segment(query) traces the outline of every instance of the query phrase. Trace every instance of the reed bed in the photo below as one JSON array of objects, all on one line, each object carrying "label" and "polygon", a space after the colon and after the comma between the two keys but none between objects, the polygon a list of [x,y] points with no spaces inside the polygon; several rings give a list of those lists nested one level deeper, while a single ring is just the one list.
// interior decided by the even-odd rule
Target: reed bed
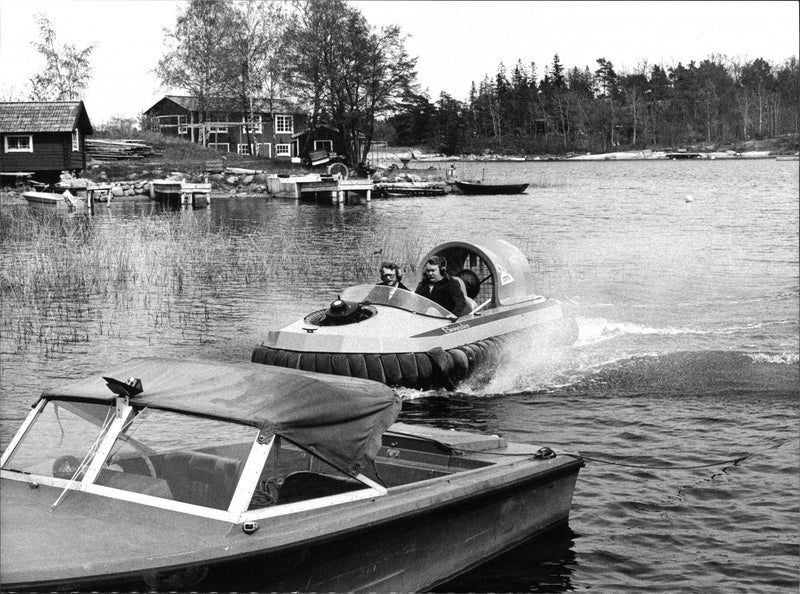
[{"label": "reed bed", "polygon": [[242,292],[269,293],[272,284],[284,287],[316,285],[322,272],[327,283],[342,287],[363,282],[374,282],[382,260],[396,261],[408,274],[413,272],[428,246],[416,240],[343,230],[322,238],[279,228],[278,223],[245,233],[214,227],[210,220],[199,217],[144,217],[115,224],[98,224],[95,219],[21,208],[3,209],[0,215],[0,296],[4,308],[0,330],[3,352],[41,348],[46,354],[65,351],[69,346],[98,338],[124,338],[127,334],[157,332],[165,328],[178,328],[182,334],[192,329],[208,327],[213,318],[226,314],[208,303],[234,301]]}]

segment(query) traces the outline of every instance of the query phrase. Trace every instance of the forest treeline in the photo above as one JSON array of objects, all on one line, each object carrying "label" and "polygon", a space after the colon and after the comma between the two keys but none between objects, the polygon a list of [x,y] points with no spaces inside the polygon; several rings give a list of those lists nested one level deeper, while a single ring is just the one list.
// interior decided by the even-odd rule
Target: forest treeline
[{"label": "forest treeline", "polygon": [[777,66],[761,58],[740,62],[716,55],[689,65],[639,67],[635,72],[616,72],[611,61],[599,57],[595,70],[563,67],[557,54],[539,80],[536,64],[524,65],[520,60],[509,74],[502,64],[493,78],[487,75],[478,86],[473,82],[466,101],[460,101],[443,92],[434,104],[425,93],[409,94],[397,113],[388,119],[394,143],[406,146],[426,146],[446,154],[478,153],[482,151],[515,154],[601,152],[625,149],[694,146],[721,146],[749,140],[798,133],[800,110],[800,69],[796,55]]},{"label": "forest treeline", "polygon": [[[717,147],[749,140],[798,133],[800,126],[800,67],[796,55],[777,65],[760,58],[744,61],[715,56],[683,66],[640,65],[635,71],[617,73],[611,61],[599,57],[594,69],[562,66],[557,53],[540,75],[535,64],[518,61],[510,74],[502,63],[493,77],[486,75],[480,84],[473,83],[464,102],[444,92],[435,102],[419,88],[416,73],[417,58],[407,54],[405,36],[397,25],[374,28],[357,8],[343,0],[188,0],[179,11],[174,26],[165,30],[164,53],[154,69],[164,87],[198,97],[203,139],[211,128],[213,98],[234,97],[245,117],[252,152],[255,141],[252,134],[257,106],[272,111],[287,101],[308,114],[309,128],[322,124],[334,127],[342,134],[348,162],[364,162],[375,138],[403,146],[425,146],[446,154],[491,152],[516,154],[602,152],[613,150],[713,145]],[[36,17],[41,40],[35,45],[45,60],[45,68],[31,78],[30,100],[73,100],[81,97],[91,81],[93,44],[83,49],[57,43],[54,27],[45,16]]]}]

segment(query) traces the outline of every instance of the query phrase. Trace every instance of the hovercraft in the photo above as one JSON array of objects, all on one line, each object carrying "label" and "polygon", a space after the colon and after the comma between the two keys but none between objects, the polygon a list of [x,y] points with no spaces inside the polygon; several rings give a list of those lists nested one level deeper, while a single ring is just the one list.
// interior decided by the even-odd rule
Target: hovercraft
[{"label": "hovercraft", "polygon": [[504,240],[486,239],[479,242],[451,241],[437,246],[423,258],[419,270],[432,256],[443,256],[447,262],[447,273],[461,284],[471,311],[457,318],[447,309],[412,291],[384,285],[358,285],[345,289],[327,308],[318,310],[279,330],[269,331],[265,341],[254,349],[251,360],[255,362],[310,371],[370,379],[390,385],[421,389],[452,388],[472,374],[495,366],[501,359],[504,346],[511,338],[526,333],[525,339],[541,344],[570,345],[578,338],[575,320],[565,316],[559,301],[533,293],[534,278],[527,259],[519,249]]}]

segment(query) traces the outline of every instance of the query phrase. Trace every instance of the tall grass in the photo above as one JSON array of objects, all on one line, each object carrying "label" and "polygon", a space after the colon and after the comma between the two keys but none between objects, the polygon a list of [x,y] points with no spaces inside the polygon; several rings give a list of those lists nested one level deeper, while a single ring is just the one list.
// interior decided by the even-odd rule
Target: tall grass
[{"label": "tall grass", "polygon": [[[137,332],[148,332],[170,326],[201,325],[215,315],[208,307],[208,300],[223,300],[234,291],[265,292],[274,282],[285,287],[314,285],[322,271],[328,281],[342,286],[375,281],[379,264],[385,260],[393,260],[412,273],[427,247],[418,241],[368,234],[354,240],[345,232],[319,239],[273,225],[243,234],[215,227],[207,217],[145,217],[119,225],[97,224],[95,219],[32,210],[25,207],[0,210],[0,297],[2,301],[2,338],[13,350],[25,350],[37,345],[47,352],[63,350],[67,344],[90,341],[92,336],[122,337],[131,316],[136,317]],[[320,245],[317,252],[309,253],[308,245]]]}]

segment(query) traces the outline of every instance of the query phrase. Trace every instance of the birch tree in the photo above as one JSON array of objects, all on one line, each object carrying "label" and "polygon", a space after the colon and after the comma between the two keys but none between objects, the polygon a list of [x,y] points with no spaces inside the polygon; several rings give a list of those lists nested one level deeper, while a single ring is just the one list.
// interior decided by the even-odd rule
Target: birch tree
[{"label": "birch tree", "polygon": [[34,101],[59,101],[80,100],[91,81],[91,56],[96,46],[94,43],[80,50],[71,44],[59,45],[51,22],[43,14],[37,14],[35,18],[40,32],[41,40],[32,44],[45,59],[45,67],[30,79],[31,90],[30,99]]}]

